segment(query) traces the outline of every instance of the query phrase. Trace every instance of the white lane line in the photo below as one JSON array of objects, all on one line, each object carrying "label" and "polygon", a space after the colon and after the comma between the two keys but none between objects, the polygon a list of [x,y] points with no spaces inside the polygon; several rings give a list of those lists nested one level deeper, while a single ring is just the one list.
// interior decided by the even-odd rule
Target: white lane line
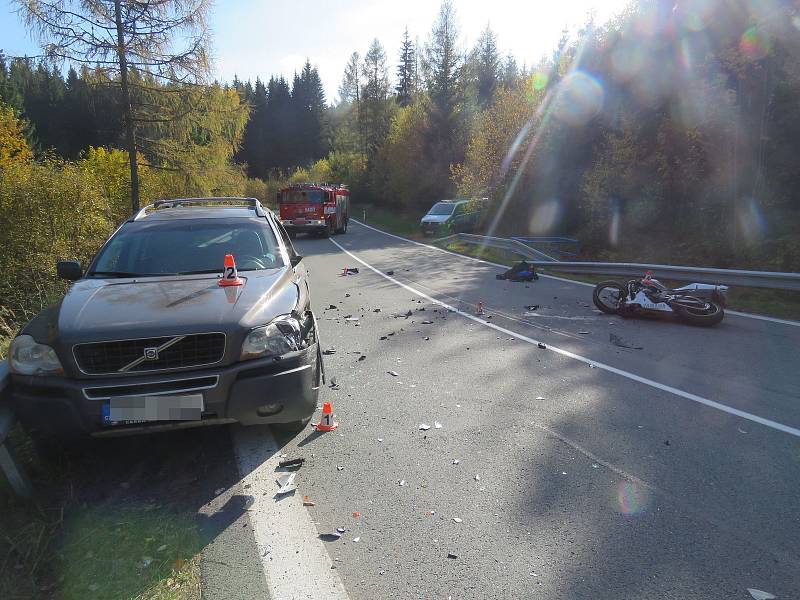
[{"label": "white lane line", "polygon": [[[718,410],[765,426],[800,438],[800,429],[799,429],[734,408],[700,396],[632,373],[585,357],[566,350],[548,344],[546,349],[561,355],[643,384]],[[334,240],[330,239],[333,244],[353,259],[383,278],[405,289],[410,292],[442,307],[452,311],[468,319],[492,329],[533,345],[538,345],[539,341],[514,331],[505,328],[468,313],[462,311],[398,280],[385,274],[346,249]]]},{"label": "white lane line", "polygon": [[274,497],[278,487],[275,479],[279,458],[279,446],[267,427],[238,427],[233,430],[234,447],[243,487],[253,500],[248,509],[257,547],[271,597],[276,600],[348,600],[348,596],[336,570],[332,569],[332,562],[307,511],[302,505],[302,474],[298,475],[298,491],[279,500]]},{"label": "white lane line", "polygon": [[[449,254],[464,259],[505,269],[509,266],[464,255],[428,244],[423,243],[396,235],[371,226],[351,218],[351,220],[366,228],[382,234],[402,241]],[[786,325],[800,327],[800,321],[795,321],[725,309],[725,313],[730,315]],[[541,277],[587,287],[594,287],[594,284],[589,283],[546,274],[540,274]]]}]

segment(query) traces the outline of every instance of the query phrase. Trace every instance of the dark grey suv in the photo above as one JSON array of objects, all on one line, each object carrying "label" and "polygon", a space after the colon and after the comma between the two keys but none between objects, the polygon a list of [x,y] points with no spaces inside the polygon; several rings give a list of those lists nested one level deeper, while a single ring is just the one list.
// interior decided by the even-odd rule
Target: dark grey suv
[{"label": "dark grey suv", "polygon": [[[199,198],[155,202],[124,223],[102,246],[84,274],[76,261],[58,262],[59,277],[76,281],[60,302],[29,321],[12,343],[9,354],[15,408],[24,427],[45,437],[70,437],[79,434],[105,435],[236,422],[246,425],[279,423],[298,430],[306,425],[315,409],[323,370],[315,319],[311,309],[306,270],[279,221],[255,199]],[[233,285],[222,285],[223,271],[226,255],[232,255],[239,273]]]}]

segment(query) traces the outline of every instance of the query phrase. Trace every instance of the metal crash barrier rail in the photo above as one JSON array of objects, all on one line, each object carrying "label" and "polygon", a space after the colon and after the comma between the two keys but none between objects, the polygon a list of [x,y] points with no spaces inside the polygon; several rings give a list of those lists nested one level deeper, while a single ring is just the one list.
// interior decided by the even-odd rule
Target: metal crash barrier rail
[{"label": "metal crash barrier rail", "polygon": [[16,494],[23,497],[29,497],[32,493],[30,482],[17,460],[9,442],[9,435],[16,421],[10,399],[10,378],[7,361],[0,361],[0,469],[5,475],[11,487]]},{"label": "metal crash barrier rail", "polygon": [[654,264],[569,261],[560,261],[517,240],[512,239],[461,233],[436,240],[436,244],[447,244],[455,241],[512,252],[524,258],[536,267],[566,273],[618,276],[633,278],[640,277],[647,271],[652,271],[656,277],[673,280],[734,286],[800,291],[800,273],[757,271]]}]

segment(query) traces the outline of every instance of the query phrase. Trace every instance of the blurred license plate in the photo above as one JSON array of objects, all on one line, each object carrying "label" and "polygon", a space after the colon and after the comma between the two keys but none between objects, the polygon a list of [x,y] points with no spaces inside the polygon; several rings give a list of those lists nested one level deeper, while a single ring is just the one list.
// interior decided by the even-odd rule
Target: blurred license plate
[{"label": "blurred license plate", "polygon": [[112,398],[109,403],[104,406],[103,415],[105,423],[137,423],[155,421],[175,421],[200,420],[204,405],[203,394],[184,395],[129,396]]}]

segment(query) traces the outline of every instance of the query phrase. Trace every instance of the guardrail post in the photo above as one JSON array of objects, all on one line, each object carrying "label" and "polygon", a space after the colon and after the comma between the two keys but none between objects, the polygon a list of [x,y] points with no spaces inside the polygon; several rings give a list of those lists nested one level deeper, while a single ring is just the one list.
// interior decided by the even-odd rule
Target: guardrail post
[{"label": "guardrail post", "polygon": [[9,397],[10,378],[6,362],[0,360],[0,467],[14,492],[21,497],[30,497],[32,493],[32,487],[23,469],[17,460],[8,440],[8,436],[16,421]]}]

